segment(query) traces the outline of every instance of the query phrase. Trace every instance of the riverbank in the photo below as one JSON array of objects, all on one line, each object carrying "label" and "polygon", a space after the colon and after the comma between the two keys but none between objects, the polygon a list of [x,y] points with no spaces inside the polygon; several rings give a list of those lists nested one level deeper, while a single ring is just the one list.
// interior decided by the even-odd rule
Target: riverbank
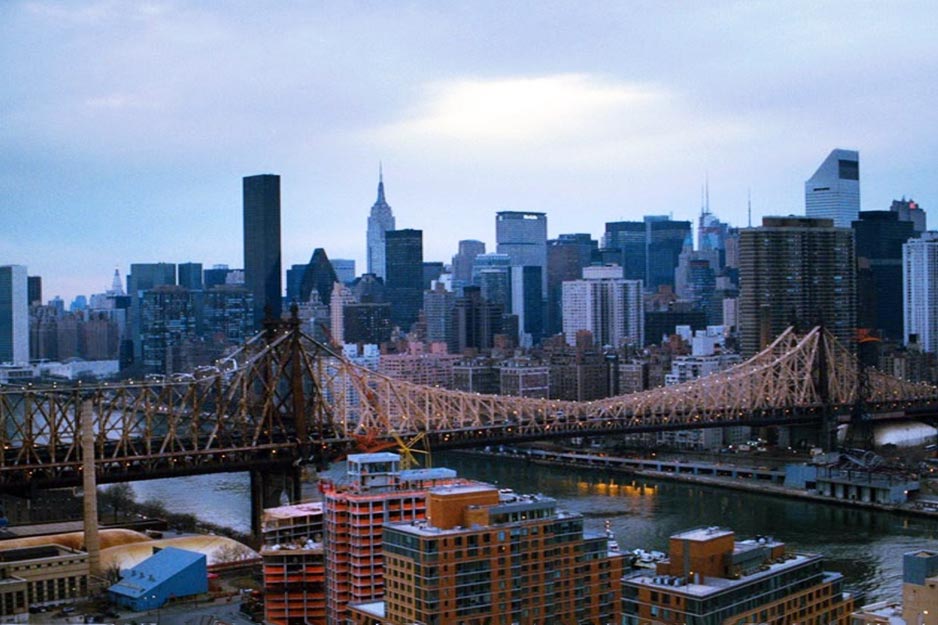
[{"label": "riverbank", "polygon": [[[866,509],[938,520],[938,503],[915,501],[894,505],[856,499],[846,499],[827,496],[810,490],[787,487],[780,483],[784,478],[784,470],[747,466],[738,464],[724,465],[702,462],[673,461],[659,460],[652,461],[602,454],[506,447],[501,450],[462,450],[458,452],[484,457],[499,457],[539,465],[594,470],[598,468],[620,474],[703,485],[732,490],[749,492],[856,508]],[[701,475],[698,471],[705,466],[711,475]]]}]

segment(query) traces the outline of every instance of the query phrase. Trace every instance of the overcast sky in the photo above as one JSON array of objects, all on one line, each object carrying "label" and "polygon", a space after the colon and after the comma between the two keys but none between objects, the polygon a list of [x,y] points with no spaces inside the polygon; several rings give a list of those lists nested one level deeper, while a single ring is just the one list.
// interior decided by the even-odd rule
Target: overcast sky
[{"label": "overcast sky", "polygon": [[424,230],[424,259],[449,261],[460,238],[478,238],[494,249],[494,213],[499,210],[546,211],[549,233],[588,232],[600,238],[605,222],[661,213],[692,220],[700,211],[701,186],[709,176],[711,210],[725,221],[745,226],[747,189],[751,189],[754,221],[766,214],[803,214],[803,183],[834,147],[860,150],[862,209],[886,209],[893,198],[912,196],[927,210],[938,211],[938,36],[938,3],[926,2],[441,2],[149,2],[9,1],[0,2],[0,264],[23,264],[43,278],[45,298],[100,292],[109,286],[115,266],[125,275],[131,262],[198,262],[242,267],[241,176],[262,173],[281,174],[283,265],[306,263],[315,247],[324,247],[331,258],[354,258],[363,272],[366,220],[376,192],[378,162],[383,162],[387,196],[400,227]]}]

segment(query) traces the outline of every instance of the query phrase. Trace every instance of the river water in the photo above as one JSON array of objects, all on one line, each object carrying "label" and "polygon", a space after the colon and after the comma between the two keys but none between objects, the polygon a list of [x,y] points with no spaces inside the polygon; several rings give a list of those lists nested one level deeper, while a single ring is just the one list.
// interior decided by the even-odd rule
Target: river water
[{"label": "river water", "polygon": [[[492,483],[522,493],[542,493],[557,499],[561,508],[583,514],[587,531],[601,532],[607,519],[623,549],[641,548],[667,551],[668,536],[690,528],[713,525],[732,528],[740,539],[766,534],[787,543],[794,551],[820,553],[827,558],[827,568],[845,574],[849,587],[866,592],[866,602],[901,597],[902,553],[922,548],[938,549],[938,521],[875,511],[796,500],[694,484],[638,478],[597,469],[572,469],[538,466],[524,461],[452,453],[434,455],[434,465],[454,468],[459,475]],[[133,483],[137,500],[158,499],[171,511],[194,513],[204,520],[249,532],[249,482],[247,474],[220,474]],[[327,474],[334,479],[341,476],[342,466],[333,467]],[[304,492],[314,498],[317,489],[311,484]]]}]

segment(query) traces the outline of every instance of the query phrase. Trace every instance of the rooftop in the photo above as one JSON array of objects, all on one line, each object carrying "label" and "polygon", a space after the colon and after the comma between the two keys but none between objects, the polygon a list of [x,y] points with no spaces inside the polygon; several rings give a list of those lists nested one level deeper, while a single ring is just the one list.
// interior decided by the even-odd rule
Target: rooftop
[{"label": "rooftop", "polygon": [[[665,587],[674,593],[701,598],[714,594],[722,592],[762,579],[777,575],[784,571],[794,569],[821,558],[818,554],[798,554],[790,557],[780,562],[769,562],[759,570],[735,579],[712,577],[708,576],[700,579],[698,583],[691,579],[664,575],[642,574],[623,579],[624,583],[655,588]],[[825,573],[825,582],[842,576],[838,573]]]},{"label": "rooftop", "polygon": [[199,561],[206,562],[206,556],[200,553],[172,547],[165,547],[123,574],[121,581],[111,586],[109,591],[134,598],[143,596],[183,569]]},{"label": "rooftop", "polygon": [[734,535],[733,531],[728,529],[712,526],[689,530],[676,534],[672,535],[671,538],[684,540],[701,541],[707,541],[721,537]]},{"label": "rooftop", "polygon": [[264,509],[265,520],[286,519],[309,516],[323,513],[323,502],[307,502],[298,504],[269,508]]}]

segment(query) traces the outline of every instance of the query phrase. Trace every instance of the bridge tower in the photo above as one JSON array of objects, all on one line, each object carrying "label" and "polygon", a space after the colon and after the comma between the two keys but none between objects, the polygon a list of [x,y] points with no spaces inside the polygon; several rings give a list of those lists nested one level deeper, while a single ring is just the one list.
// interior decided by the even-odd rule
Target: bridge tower
[{"label": "bridge tower", "polygon": [[821,401],[821,412],[820,429],[818,438],[819,446],[826,452],[832,451],[836,448],[837,420],[834,413],[831,395],[831,384],[830,367],[834,365],[833,358],[828,349],[828,335],[822,323],[818,328],[818,335],[814,369],[817,394]]}]

